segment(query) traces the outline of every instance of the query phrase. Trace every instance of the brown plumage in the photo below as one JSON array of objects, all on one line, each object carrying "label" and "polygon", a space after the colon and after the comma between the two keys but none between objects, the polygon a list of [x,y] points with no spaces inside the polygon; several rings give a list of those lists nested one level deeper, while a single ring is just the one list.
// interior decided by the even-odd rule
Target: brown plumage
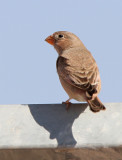
[{"label": "brown plumage", "polygon": [[69,95],[69,99],[65,102],[67,104],[67,108],[68,108],[70,103],[69,101],[70,99],[74,99],[78,101],[85,101],[89,104],[90,108],[93,112],[97,112],[105,109],[105,107],[101,102],[97,96],[100,91],[101,87],[101,82],[98,68],[96,63],[93,57],[90,52],[89,52],[81,41],[77,36],[72,33],[64,31],[59,31],[48,37],[46,39],[47,42],[54,46],[54,47],[57,51],[59,55],[57,61],[57,70],[59,77],[61,83],[64,89],[67,93]]}]

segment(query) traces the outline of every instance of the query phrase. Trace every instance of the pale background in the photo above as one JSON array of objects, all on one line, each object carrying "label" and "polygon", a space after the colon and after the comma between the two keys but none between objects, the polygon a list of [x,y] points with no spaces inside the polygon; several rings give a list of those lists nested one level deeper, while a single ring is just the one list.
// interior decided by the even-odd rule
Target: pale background
[{"label": "pale background", "polygon": [[56,71],[56,64],[57,54],[53,47],[46,43],[44,39],[55,31],[64,30],[72,32],[79,36],[85,45],[92,53],[98,64],[101,76],[102,84],[102,89],[99,97],[104,102],[122,102],[122,30],[122,0],[64,0],[60,1],[54,0],[4,0],[0,0],[0,104],[39,103],[60,103],[68,98],[67,95],[61,86]]}]

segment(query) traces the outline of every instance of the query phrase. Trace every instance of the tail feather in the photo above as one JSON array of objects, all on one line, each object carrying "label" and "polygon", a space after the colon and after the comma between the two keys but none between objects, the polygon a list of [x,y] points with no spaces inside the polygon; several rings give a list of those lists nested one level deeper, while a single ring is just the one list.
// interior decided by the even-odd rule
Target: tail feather
[{"label": "tail feather", "polygon": [[106,108],[105,107],[99,99],[98,97],[94,97],[96,98],[93,100],[89,100],[87,101],[89,105],[91,110],[94,112],[99,112],[101,110],[105,110]]}]

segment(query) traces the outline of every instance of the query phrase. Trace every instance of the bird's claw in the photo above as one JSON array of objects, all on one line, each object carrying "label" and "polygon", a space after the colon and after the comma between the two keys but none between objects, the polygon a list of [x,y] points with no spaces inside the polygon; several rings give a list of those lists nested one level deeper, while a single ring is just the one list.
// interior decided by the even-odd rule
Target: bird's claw
[{"label": "bird's claw", "polygon": [[66,105],[66,109],[67,111],[70,107],[70,106],[72,103],[68,101],[64,102],[61,103]]}]

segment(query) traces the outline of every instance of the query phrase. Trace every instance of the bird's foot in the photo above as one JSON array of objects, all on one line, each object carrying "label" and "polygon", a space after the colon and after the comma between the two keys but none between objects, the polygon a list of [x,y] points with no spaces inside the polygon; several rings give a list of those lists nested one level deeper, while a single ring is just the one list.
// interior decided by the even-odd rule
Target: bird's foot
[{"label": "bird's foot", "polygon": [[66,109],[67,111],[70,107],[72,103],[68,101],[72,100],[70,99],[69,99],[65,102],[63,102],[61,103],[66,105]]}]

